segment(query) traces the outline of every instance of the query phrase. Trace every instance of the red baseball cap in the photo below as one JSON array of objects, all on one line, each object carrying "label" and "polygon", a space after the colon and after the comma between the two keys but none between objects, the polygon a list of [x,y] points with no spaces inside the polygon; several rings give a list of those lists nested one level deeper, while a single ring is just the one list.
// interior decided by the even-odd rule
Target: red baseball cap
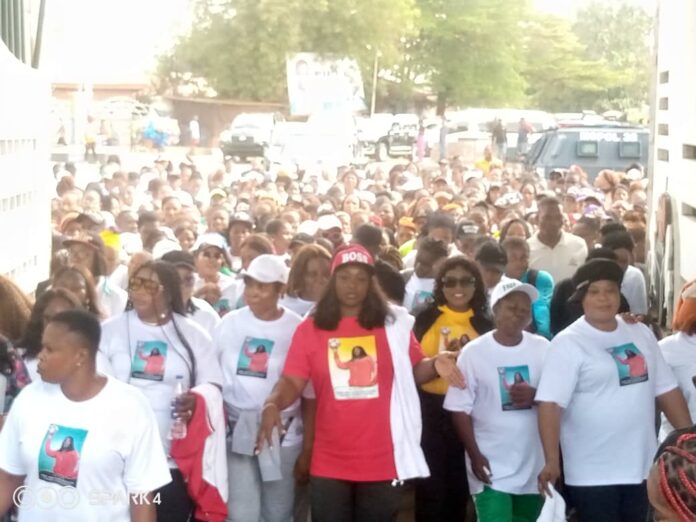
[{"label": "red baseball cap", "polygon": [[350,244],[338,250],[334,255],[331,266],[331,273],[333,274],[341,266],[349,264],[360,264],[369,267],[370,272],[374,270],[374,261],[371,255],[363,246],[356,244]]}]

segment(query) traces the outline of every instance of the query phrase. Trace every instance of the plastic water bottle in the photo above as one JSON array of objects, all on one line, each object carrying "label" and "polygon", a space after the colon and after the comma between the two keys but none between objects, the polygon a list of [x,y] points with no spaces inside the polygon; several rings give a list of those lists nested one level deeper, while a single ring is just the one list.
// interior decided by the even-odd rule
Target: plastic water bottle
[{"label": "plastic water bottle", "polygon": [[168,437],[170,440],[183,439],[187,436],[187,425],[185,420],[180,417],[175,417],[175,408],[180,396],[184,394],[186,390],[185,391],[182,375],[176,375],[175,397],[172,403],[172,418],[174,419],[169,432]]}]

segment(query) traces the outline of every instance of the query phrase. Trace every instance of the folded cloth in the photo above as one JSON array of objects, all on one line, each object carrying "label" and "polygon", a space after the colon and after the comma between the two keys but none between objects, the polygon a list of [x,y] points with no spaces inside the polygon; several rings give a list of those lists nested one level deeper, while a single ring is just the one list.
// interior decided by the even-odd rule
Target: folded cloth
[{"label": "folded cloth", "polygon": [[231,451],[238,454],[250,456],[254,456],[259,425],[259,414],[257,410],[240,410],[238,418],[233,426],[232,435]]},{"label": "folded cloth", "polygon": [[546,496],[546,498],[541,512],[536,522],[566,522],[566,506],[563,497],[555,490],[551,484],[549,484],[550,491],[553,496]]}]

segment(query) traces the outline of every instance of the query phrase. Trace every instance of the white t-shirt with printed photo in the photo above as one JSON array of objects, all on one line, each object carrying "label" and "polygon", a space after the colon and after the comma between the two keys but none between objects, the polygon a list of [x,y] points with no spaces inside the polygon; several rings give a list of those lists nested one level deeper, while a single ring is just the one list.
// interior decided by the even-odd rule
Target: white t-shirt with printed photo
[{"label": "white t-shirt with printed photo", "polygon": [[301,317],[305,317],[314,307],[316,304],[316,302],[306,300],[299,297],[295,297],[286,295],[279,301],[281,305],[289,309],[297,314]]},{"label": "white t-shirt with printed photo", "polygon": [[[297,314],[285,308],[281,317],[274,321],[265,321],[258,319],[248,307],[228,313],[214,333],[214,347],[222,369],[223,379],[223,399],[229,412],[244,410],[261,410],[265,401],[280,377],[294,332],[302,320]],[[289,429],[283,444],[287,446],[300,442],[302,433],[298,400],[284,412],[284,417],[293,417],[293,426]]]},{"label": "white t-shirt with printed photo", "polygon": [[560,432],[566,483],[573,486],[594,486],[641,483],[646,479],[657,447],[657,438],[655,432],[655,398],[677,387],[677,383],[672,372],[666,363],[651,331],[643,324],[628,325],[617,315],[618,327],[612,332],[600,331],[589,324],[583,316],[554,338],[549,351],[536,397],[538,401],[553,402],[563,407]]},{"label": "white t-shirt with printed photo", "polygon": [[26,387],[14,402],[0,435],[0,468],[13,475],[25,476],[25,506],[19,509],[19,522],[92,522],[100,520],[115,522],[131,522],[128,494],[151,492],[170,482],[171,477],[153,413],[147,400],[140,391],[109,376],[106,385],[96,396],[86,401],[73,402],[64,395],[59,385],[37,381]]},{"label": "white t-shirt with printed photo", "polygon": [[[444,400],[444,409],[455,412],[463,412],[471,416],[476,441],[481,452],[489,461],[493,489],[512,494],[537,494],[537,477],[544,465],[543,452],[538,431],[536,407],[522,409],[514,406],[509,397],[509,387],[516,382],[525,382],[536,388],[540,378],[549,342],[540,336],[523,331],[523,341],[516,346],[503,346],[495,340],[492,331],[469,343],[459,357],[457,364],[465,377],[466,387],[462,389],[450,387]],[[470,460],[467,454],[467,471],[471,495],[481,493],[485,486],[472,473]]]},{"label": "white t-shirt with printed photo", "polygon": [[[680,388],[686,400],[692,420],[696,418],[696,336],[690,336],[682,332],[678,332],[661,340],[659,345],[665,360],[673,372]],[[661,424],[659,437],[662,442],[674,429],[663,413],[661,417]]]},{"label": "white t-shirt with printed photo", "polygon": [[[164,325],[153,325],[142,322],[132,310],[103,323],[100,349],[109,360],[114,376],[139,388],[149,400],[158,422],[161,440],[167,454],[169,453],[169,441],[167,437],[172,423],[171,412],[171,402],[175,399],[176,379],[177,375],[183,376],[183,383],[186,390],[203,383],[222,384],[222,376],[218,362],[212,347],[210,335],[191,319],[175,314],[172,319]],[[196,361],[196,382],[192,383],[190,379],[191,362],[187,351],[174,326],[173,320],[192,350]],[[172,459],[169,466],[175,467]]]},{"label": "white t-shirt with printed photo", "polygon": [[435,284],[435,279],[431,278],[420,278],[414,273],[409,279],[406,285],[405,290],[404,307],[411,313],[417,312],[433,300],[433,295]]},{"label": "white t-shirt with printed photo", "polygon": [[[230,288],[235,286],[237,282],[236,278],[220,273],[219,276],[217,285],[220,290],[222,295],[219,301],[211,305],[220,316],[223,316],[231,310],[237,309],[233,306],[234,302],[230,297],[230,293],[235,291]],[[194,291],[200,290],[205,284],[205,280],[196,275],[194,286]]]}]

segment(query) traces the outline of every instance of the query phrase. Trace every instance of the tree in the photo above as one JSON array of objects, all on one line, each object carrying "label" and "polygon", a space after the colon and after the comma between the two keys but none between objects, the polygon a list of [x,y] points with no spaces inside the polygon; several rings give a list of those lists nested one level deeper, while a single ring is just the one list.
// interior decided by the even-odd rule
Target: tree
[{"label": "tree", "polygon": [[583,49],[568,22],[564,19],[548,15],[538,15],[531,18],[525,25],[525,66],[523,73],[527,83],[527,94],[531,106],[555,112],[568,111],[577,111],[597,107],[597,100],[606,98],[609,92],[616,87],[620,75],[612,72],[602,60],[587,60],[583,58]]},{"label": "tree", "polygon": [[283,100],[286,94],[285,62],[288,54],[302,51],[351,57],[357,60],[366,79],[370,77],[375,53],[379,51],[383,65],[390,66],[397,60],[402,39],[414,31],[414,21],[417,13],[413,0],[220,0],[214,4],[207,0],[199,0],[193,28],[189,34],[179,40],[172,52],[160,58],[159,76],[167,80],[161,83],[168,87],[175,87],[178,80],[194,77],[203,77],[220,96],[259,100]]},{"label": "tree", "polygon": [[524,17],[528,7],[526,0],[470,0],[466,1],[436,0],[419,0],[418,5],[421,13],[419,34],[412,46],[419,66],[410,70],[415,73],[425,75],[438,99],[438,112],[442,112],[446,106],[461,105],[512,105],[521,103],[524,99],[524,81],[520,74],[521,54],[519,23]]},{"label": "tree", "polygon": [[654,18],[640,7],[624,2],[601,2],[596,1],[579,11],[573,29],[584,49],[584,54],[587,59],[605,61],[618,75],[617,84],[601,102],[604,108],[626,109],[639,107],[648,102],[651,73],[651,62],[650,39],[654,24]]}]

